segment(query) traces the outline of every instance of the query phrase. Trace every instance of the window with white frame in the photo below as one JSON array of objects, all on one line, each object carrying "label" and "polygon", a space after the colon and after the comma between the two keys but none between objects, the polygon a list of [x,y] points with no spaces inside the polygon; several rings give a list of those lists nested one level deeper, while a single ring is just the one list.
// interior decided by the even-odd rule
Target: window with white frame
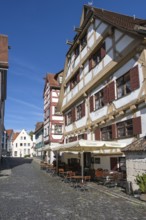
[{"label": "window with white frame", "polygon": [[117,129],[118,137],[121,137],[119,138],[124,137],[128,137],[133,135],[133,126],[132,119],[127,120],[122,122],[117,123]]},{"label": "window with white frame", "polygon": [[81,104],[77,106],[76,109],[76,118],[78,121],[81,117],[82,119],[82,104]]},{"label": "window with white frame", "polygon": [[55,125],[54,128],[54,133],[57,134],[62,134],[62,125]]},{"label": "window with white frame", "polygon": [[68,125],[72,123],[72,112],[70,111],[67,115],[67,123]]},{"label": "window with white frame", "polygon": [[106,126],[108,127],[101,128],[101,130],[102,140],[106,141],[107,140],[111,140],[112,138],[112,126]]},{"label": "window with white frame", "polygon": [[95,110],[96,110],[104,106],[103,97],[103,90],[100,91],[95,94]]},{"label": "window with white frame", "polygon": [[130,72],[127,73],[123,75],[123,76],[118,79],[117,80],[117,98],[120,98],[130,93],[131,92],[130,77]]}]

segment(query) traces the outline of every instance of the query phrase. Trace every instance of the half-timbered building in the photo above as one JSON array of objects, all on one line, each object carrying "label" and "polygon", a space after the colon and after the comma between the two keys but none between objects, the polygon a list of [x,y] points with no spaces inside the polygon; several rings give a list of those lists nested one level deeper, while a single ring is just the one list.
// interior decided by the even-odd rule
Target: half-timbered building
[{"label": "half-timbered building", "polygon": [[57,110],[57,105],[60,93],[60,88],[62,81],[62,71],[58,72],[60,73],[54,74],[47,74],[45,80],[44,93],[43,98],[44,96],[44,155],[47,162],[52,163],[54,159],[54,153],[50,150],[51,146],[53,146],[55,145],[63,142],[63,117]]},{"label": "half-timbered building", "polygon": [[[63,83],[61,89],[61,93],[58,107],[63,112],[65,124],[64,133],[64,145],[70,142],[74,142],[83,138],[88,141],[106,141],[129,144],[134,140],[145,135],[146,131],[145,127],[146,121],[146,32],[146,20],[144,20],[100,9],[85,5],[83,8],[80,24],[78,28],[75,28],[76,34],[67,53],[63,77]],[[124,155],[119,148],[110,149],[104,148],[98,150],[96,154],[90,152],[85,154],[84,159],[84,165],[89,166],[93,165],[94,168],[115,169],[123,168],[124,162]]]}]

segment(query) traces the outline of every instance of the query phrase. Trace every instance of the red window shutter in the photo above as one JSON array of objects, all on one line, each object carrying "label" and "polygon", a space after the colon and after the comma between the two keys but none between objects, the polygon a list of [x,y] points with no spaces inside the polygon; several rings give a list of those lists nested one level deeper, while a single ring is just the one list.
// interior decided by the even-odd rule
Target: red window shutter
[{"label": "red window shutter", "polygon": [[94,110],[94,109],[93,96],[91,96],[90,99],[90,112],[93,112]]},{"label": "red window shutter", "polygon": [[112,139],[116,139],[117,137],[117,128],[116,124],[112,124]]},{"label": "red window shutter", "polygon": [[138,65],[135,66],[135,67],[130,70],[130,82],[132,91],[133,91],[139,88],[140,84],[139,86],[139,76]]},{"label": "red window shutter", "polygon": [[115,83],[113,80],[108,86],[108,102],[113,102],[111,101],[115,100]]},{"label": "red window shutter", "polygon": [[133,134],[135,135],[143,133],[142,132],[141,121],[141,117],[135,117],[137,118],[133,118]]},{"label": "red window shutter", "polygon": [[101,133],[100,128],[96,128],[95,133],[95,140],[100,140],[101,138]]},{"label": "red window shutter", "polygon": [[73,108],[72,111],[72,121],[73,123],[76,119],[75,116],[75,108]]},{"label": "red window shutter", "polygon": [[87,140],[87,134],[84,134],[84,139]]},{"label": "red window shutter", "polygon": [[86,116],[85,115],[85,102],[83,102],[82,105],[82,117]]},{"label": "red window shutter", "polygon": [[102,46],[100,51],[101,55],[101,59],[103,59],[105,57],[106,53],[105,46],[105,42]]},{"label": "red window shutter", "polygon": [[107,85],[103,90],[103,100],[105,106],[109,101],[109,90]]},{"label": "red window shutter", "polygon": [[91,57],[89,60],[89,72],[93,67],[93,61]]}]

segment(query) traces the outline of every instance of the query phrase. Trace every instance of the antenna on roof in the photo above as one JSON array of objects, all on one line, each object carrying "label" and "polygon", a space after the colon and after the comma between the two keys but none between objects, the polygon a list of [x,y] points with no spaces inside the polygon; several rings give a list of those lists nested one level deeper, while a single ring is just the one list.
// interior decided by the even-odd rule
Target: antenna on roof
[{"label": "antenna on roof", "polygon": [[88,5],[92,6],[93,4],[93,0],[89,2],[88,1]]}]

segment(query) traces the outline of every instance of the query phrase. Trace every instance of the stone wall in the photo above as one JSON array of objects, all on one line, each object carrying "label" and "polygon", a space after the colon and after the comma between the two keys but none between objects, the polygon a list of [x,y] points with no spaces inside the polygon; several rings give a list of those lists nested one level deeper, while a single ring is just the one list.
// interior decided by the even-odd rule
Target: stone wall
[{"label": "stone wall", "polygon": [[126,163],[127,177],[127,181],[133,182],[132,183],[132,187],[134,191],[138,189],[138,187],[135,181],[137,175],[139,174],[146,173],[146,152],[142,151],[143,152],[129,152],[127,153],[126,151]]}]

